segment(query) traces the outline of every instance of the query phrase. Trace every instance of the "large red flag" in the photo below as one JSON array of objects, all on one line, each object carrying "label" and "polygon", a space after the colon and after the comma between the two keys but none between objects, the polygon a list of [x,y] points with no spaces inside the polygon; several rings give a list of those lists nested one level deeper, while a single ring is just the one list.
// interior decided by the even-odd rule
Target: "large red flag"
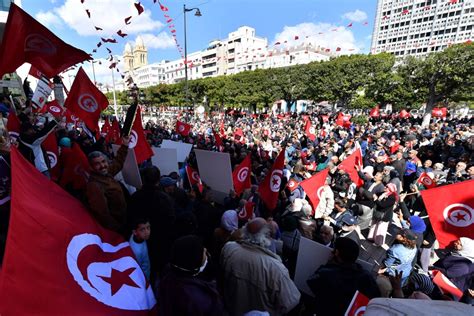
[{"label": "large red flag", "polygon": [[353,153],[342,161],[338,167],[340,169],[344,170],[350,177],[353,182],[359,187],[363,185],[363,181],[359,176],[358,172],[355,168],[355,166],[358,166],[361,171],[362,167],[363,167],[361,150],[358,147]]},{"label": "large red flag", "polygon": [[71,90],[65,102],[65,106],[86,124],[87,127],[92,131],[99,131],[98,122],[100,117],[100,113],[108,107],[108,98],[95,86],[81,67],[78,72],[72,85]]},{"label": "large red flag", "polygon": [[130,134],[130,139],[129,148],[134,149],[135,154],[138,165],[139,164],[152,157],[154,153],[146,139],[142,124],[141,117],[140,108],[137,108],[136,116],[134,121],[132,127]]},{"label": "large red flag", "polygon": [[90,168],[87,157],[81,149],[78,144],[73,144],[72,148],[62,148],[60,159],[63,172],[59,184],[64,187],[71,185],[72,188],[76,190],[80,190],[84,189],[87,183],[89,175]]},{"label": "large red flag", "polygon": [[59,177],[60,176],[59,159],[59,153],[57,139],[56,135],[54,132],[49,134],[42,144],[42,148],[46,154],[49,160],[50,164],[50,168],[51,178],[56,181]]},{"label": "large red flag", "polygon": [[238,196],[239,195],[246,189],[250,188],[251,186],[251,178],[250,180],[251,172],[251,155],[247,155],[240,165],[238,165],[234,170],[232,175],[233,179],[234,189]]},{"label": "large red flag", "polygon": [[69,67],[82,61],[90,59],[90,56],[85,52],[67,44],[38,22],[15,4],[11,3],[3,38],[0,48],[0,78],[6,73],[12,73],[25,62],[28,62],[34,66],[47,77],[51,78]]},{"label": "large red flag", "polygon": [[220,136],[213,128],[212,130],[215,140],[217,146],[219,151],[222,152],[224,149],[222,138]]},{"label": "large red flag", "polygon": [[101,128],[101,135],[105,137],[106,137],[109,132],[111,128],[111,126],[108,118],[106,117],[104,121],[104,123]]},{"label": "large red flag", "polygon": [[312,141],[314,141],[316,138],[316,132],[314,127],[312,126],[311,122],[312,121],[308,119],[306,122],[305,127],[305,132],[307,137]]},{"label": "large red flag", "polygon": [[117,119],[115,117],[114,120],[112,122],[111,127],[108,132],[106,138],[106,142],[109,143],[120,145],[122,143],[120,135],[121,135],[121,131],[119,123]]},{"label": "large red flag", "polygon": [[445,248],[453,242],[461,237],[468,237],[474,240],[474,192],[472,189],[474,186],[474,180],[470,180],[462,182],[421,191],[421,194],[428,213],[431,224],[441,248]]},{"label": "large red flag", "polygon": [[447,108],[445,107],[441,108],[434,108],[433,107],[432,114],[433,117],[444,118],[447,116]]},{"label": "large red flag", "polygon": [[370,117],[377,118],[380,116],[380,111],[379,106],[378,104],[375,108],[371,109],[370,113],[369,114]]},{"label": "large red flag", "polygon": [[285,147],[281,151],[272,167],[264,179],[259,186],[258,191],[262,200],[267,208],[271,211],[275,209],[277,205],[278,195],[280,190],[282,179],[285,160]]},{"label": "large red flag", "polygon": [[326,179],[328,175],[329,169],[325,169],[311,177],[311,178],[305,180],[300,183],[300,185],[303,189],[308,197],[314,209],[316,209],[319,203],[322,189],[325,184]]},{"label": "large red flag", "polygon": [[417,181],[417,183],[421,184],[428,189],[435,187],[436,187],[436,182],[425,172],[423,172]]},{"label": "large red flag", "polygon": [[191,125],[188,124],[180,121],[177,121],[176,124],[176,132],[182,136],[186,137],[187,136],[189,135],[191,129]]},{"label": "large red flag", "polygon": [[135,258],[129,245],[121,236],[100,226],[93,218],[82,204],[53,182],[42,175],[18,153],[17,149],[12,149],[12,199],[10,224],[0,284],[1,288],[0,313],[4,315],[147,315],[156,303],[152,290]]},{"label": "large red flag", "polygon": [[369,302],[369,298],[364,295],[358,291],[356,291],[353,298],[348,307],[348,308],[345,313],[344,316],[359,316],[363,315]]}]

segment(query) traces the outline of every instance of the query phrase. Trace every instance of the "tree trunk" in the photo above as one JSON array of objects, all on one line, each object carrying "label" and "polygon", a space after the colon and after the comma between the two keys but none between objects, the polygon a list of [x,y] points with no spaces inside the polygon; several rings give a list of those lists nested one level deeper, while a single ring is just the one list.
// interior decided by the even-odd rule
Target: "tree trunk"
[{"label": "tree trunk", "polygon": [[427,104],[426,102],[425,112],[423,118],[422,124],[422,128],[426,128],[429,126],[431,118],[431,114],[435,104],[435,101],[433,97],[430,97],[428,100]]}]

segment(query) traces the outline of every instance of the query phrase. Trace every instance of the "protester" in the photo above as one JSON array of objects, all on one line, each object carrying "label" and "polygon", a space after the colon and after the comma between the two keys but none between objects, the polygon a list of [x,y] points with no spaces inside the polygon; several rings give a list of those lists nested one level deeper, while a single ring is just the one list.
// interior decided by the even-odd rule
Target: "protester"
[{"label": "protester", "polygon": [[123,137],[121,146],[114,161],[109,164],[107,156],[104,153],[96,151],[89,154],[88,158],[92,172],[89,179],[86,190],[87,203],[91,213],[101,225],[123,235],[126,226],[126,210],[127,206],[123,189],[120,183],[114,179],[114,176],[121,171],[128,152],[129,137]]},{"label": "protester", "polygon": [[300,294],[290,277],[288,271],[281,261],[280,257],[267,248],[271,246],[270,229],[267,222],[261,218],[257,218],[248,222],[243,229],[243,239],[238,242],[229,242],[223,247],[221,258],[221,264],[223,271],[223,293],[225,305],[231,315],[241,315],[252,310],[267,311],[272,315],[284,315],[299,304]]},{"label": "protester", "polygon": [[352,239],[341,237],[336,239],[333,252],[334,256],[328,263],[320,267],[307,281],[308,286],[314,294],[315,298],[315,313],[318,315],[343,315],[355,292],[359,291],[370,299],[381,295],[374,278],[358,264],[355,262],[359,255],[359,247]]},{"label": "protester", "polygon": [[147,240],[150,238],[150,224],[148,219],[141,218],[137,218],[134,222],[132,233],[129,240],[130,246],[135,255],[137,261],[144,273],[147,279],[150,279],[150,262],[148,252]]}]

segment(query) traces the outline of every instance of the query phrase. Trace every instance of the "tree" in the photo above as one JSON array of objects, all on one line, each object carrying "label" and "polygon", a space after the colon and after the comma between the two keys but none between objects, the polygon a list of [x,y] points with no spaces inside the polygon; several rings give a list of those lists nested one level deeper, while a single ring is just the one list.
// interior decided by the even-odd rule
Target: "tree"
[{"label": "tree", "polygon": [[[453,45],[441,52],[436,53],[432,53],[423,59],[418,59],[410,55],[397,70],[399,74],[403,77],[405,83],[415,89],[417,98],[426,102],[426,106],[422,126],[425,127],[429,125],[432,110],[438,102],[451,100],[456,101],[472,97],[472,87],[474,84],[474,45],[471,43]],[[471,90],[470,94],[465,92]]]}]

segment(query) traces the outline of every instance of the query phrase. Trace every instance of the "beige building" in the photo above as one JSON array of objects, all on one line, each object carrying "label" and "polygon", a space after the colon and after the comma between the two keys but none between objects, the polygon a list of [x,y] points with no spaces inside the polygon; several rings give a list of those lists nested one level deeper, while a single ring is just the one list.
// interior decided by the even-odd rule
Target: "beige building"
[{"label": "beige building", "polygon": [[137,69],[148,65],[148,52],[146,47],[141,36],[138,36],[134,44],[133,49],[130,43],[125,44],[125,49],[123,54],[123,58],[124,62],[125,72],[132,73]]}]

